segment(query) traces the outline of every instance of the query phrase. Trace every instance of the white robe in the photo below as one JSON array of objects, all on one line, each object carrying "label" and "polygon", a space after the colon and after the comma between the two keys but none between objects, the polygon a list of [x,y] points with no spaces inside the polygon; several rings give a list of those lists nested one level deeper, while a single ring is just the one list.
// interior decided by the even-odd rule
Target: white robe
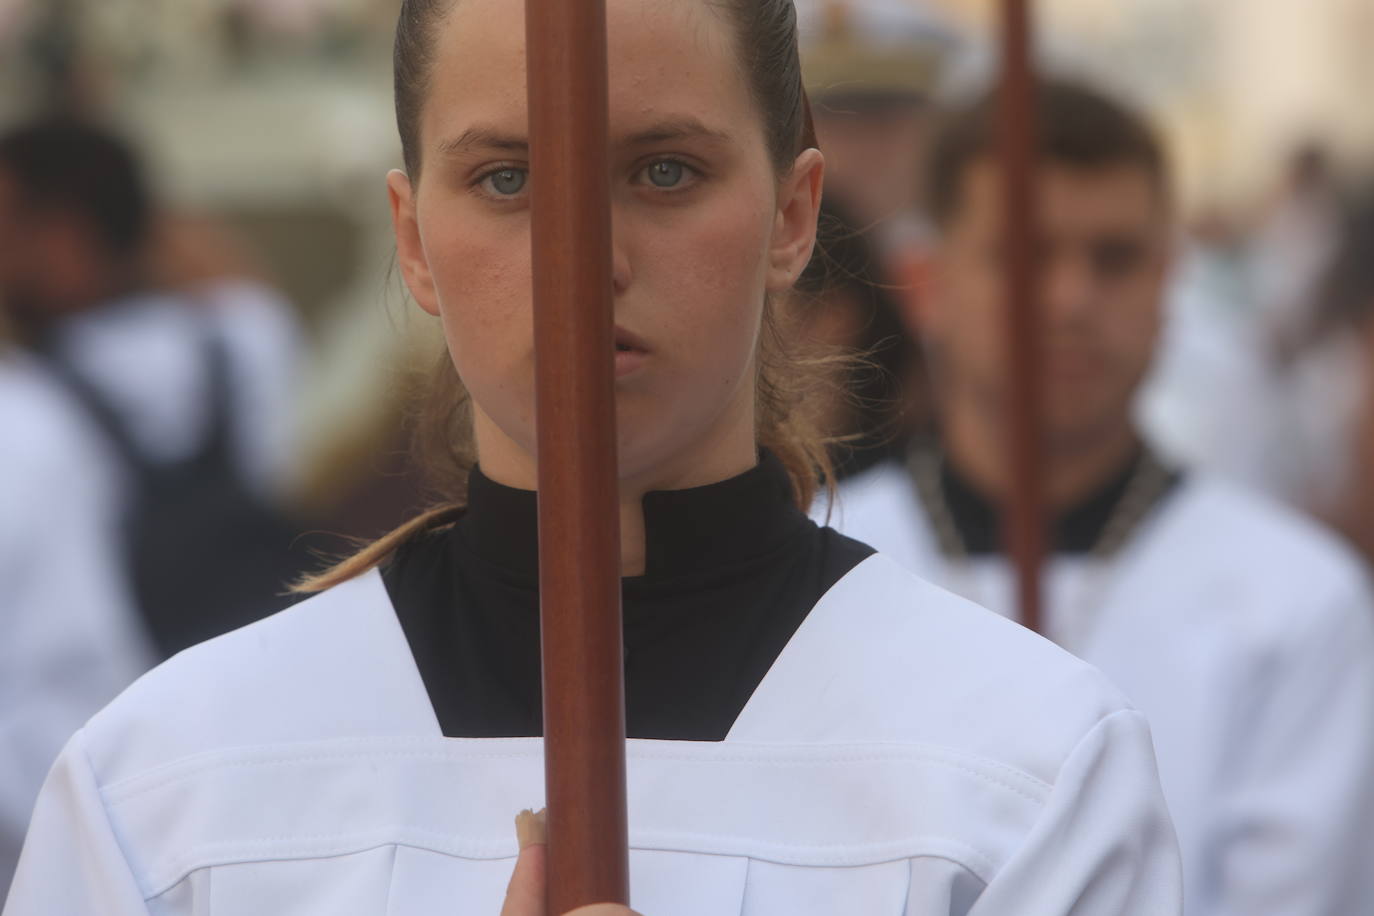
[{"label": "white robe", "polygon": [[[1163,784],[1183,850],[1187,912],[1192,916],[1345,916],[1374,912],[1374,606],[1362,567],[1334,538],[1287,510],[1221,481],[1194,474],[1163,502],[1111,564],[1060,556],[1046,566],[1046,634],[1104,672],[1149,717]],[[944,559],[906,470],[891,464],[862,475],[842,487],[830,524],[892,556],[910,569],[1003,613],[1014,609],[1012,573],[1002,559],[977,559],[962,570]]]},{"label": "white robe", "polygon": [[[1147,724],[1095,670],[1018,627],[910,576],[877,555],[862,562],[825,595],[786,646],[722,743],[632,739],[628,749],[632,903],[647,916],[729,914],[969,914],[1166,916],[1180,912],[1178,851],[1158,786]],[[520,808],[540,806],[543,793],[540,739],[445,739],[379,576],[373,572],[264,621],[186,651],[146,676],[86,726],[62,754],[41,796],[5,916],[188,916],[497,914],[517,851],[511,819]]]}]

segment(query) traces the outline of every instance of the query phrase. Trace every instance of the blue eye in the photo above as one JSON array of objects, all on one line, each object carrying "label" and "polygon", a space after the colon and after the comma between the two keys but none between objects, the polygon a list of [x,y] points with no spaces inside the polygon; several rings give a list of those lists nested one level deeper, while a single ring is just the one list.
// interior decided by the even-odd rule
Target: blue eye
[{"label": "blue eye", "polygon": [[678,186],[685,176],[686,168],[683,163],[673,160],[659,160],[648,166],[648,176],[650,181],[654,186],[667,189]]},{"label": "blue eye", "polygon": [[497,196],[515,196],[523,190],[527,182],[528,174],[526,170],[517,168],[505,168],[490,173],[482,179],[482,183]]}]

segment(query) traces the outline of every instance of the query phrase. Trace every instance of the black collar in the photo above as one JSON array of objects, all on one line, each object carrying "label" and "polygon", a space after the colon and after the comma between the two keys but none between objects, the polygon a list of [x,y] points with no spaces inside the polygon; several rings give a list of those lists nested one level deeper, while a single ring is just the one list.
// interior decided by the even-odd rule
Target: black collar
[{"label": "black collar", "polygon": [[[1093,492],[1051,520],[1049,533],[1051,552],[1067,554],[1086,554],[1094,552],[1147,454],[1143,446],[1136,451]],[[988,555],[1002,552],[1003,536],[1001,511],[955,468],[946,456],[940,463],[940,484],[945,502],[968,555]],[[1177,471],[1171,470],[1154,500],[1160,500],[1175,488],[1181,476]],[[1159,461],[1150,454],[1149,461]]]},{"label": "black collar", "polygon": [[[729,570],[770,554],[807,529],[808,518],[796,506],[790,479],[779,458],[764,450],[757,466],[735,477],[709,485],[680,490],[648,492],[643,498],[647,555],[644,576],[627,579],[627,585],[639,581],[648,583]],[[474,467],[469,480],[467,512],[457,524],[458,546],[508,575],[534,585],[538,573],[537,493],[497,484]]]}]

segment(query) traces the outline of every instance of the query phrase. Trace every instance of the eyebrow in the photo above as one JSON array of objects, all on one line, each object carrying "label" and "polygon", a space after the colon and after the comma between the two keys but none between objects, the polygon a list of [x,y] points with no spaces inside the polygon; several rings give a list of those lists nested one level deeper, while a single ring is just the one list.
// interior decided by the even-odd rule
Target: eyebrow
[{"label": "eyebrow", "polygon": [[[691,139],[702,139],[716,143],[729,143],[730,134],[709,127],[695,117],[683,117],[664,120],[622,138],[620,142],[627,145],[638,146]],[[524,136],[506,133],[485,125],[477,125],[467,129],[456,137],[443,141],[439,147],[439,153],[444,156],[458,155],[476,149],[499,150],[505,152],[528,154],[530,144]]]},{"label": "eyebrow", "polygon": [[688,116],[663,120],[645,129],[629,135],[622,140],[629,145],[648,145],[656,143],[689,139],[703,139],[720,143],[727,142],[731,139],[729,134],[709,127],[695,117]]},{"label": "eyebrow", "polygon": [[528,142],[524,137],[512,134],[504,133],[492,127],[479,125],[469,128],[456,137],[443,141],[439,147],[439,154],[446,156],[450,156],[467,152],[473,149],[491,149],[509,152],[528,153]]}]

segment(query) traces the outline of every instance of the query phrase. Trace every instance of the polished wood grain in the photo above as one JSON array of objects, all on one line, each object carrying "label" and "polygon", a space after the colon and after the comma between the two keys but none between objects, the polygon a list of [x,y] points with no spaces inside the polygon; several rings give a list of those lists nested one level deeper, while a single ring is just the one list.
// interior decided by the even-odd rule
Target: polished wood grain
[{"label": "polished wood grain", "polygon": [[537,402],[540,571],[545,759],[548,817],[549,914],[559,914],[592,902],[628,903],[628,875],[619,524],[617,488],[610,216],[607,126],[607,68],[604,0],[526,0]]}]

